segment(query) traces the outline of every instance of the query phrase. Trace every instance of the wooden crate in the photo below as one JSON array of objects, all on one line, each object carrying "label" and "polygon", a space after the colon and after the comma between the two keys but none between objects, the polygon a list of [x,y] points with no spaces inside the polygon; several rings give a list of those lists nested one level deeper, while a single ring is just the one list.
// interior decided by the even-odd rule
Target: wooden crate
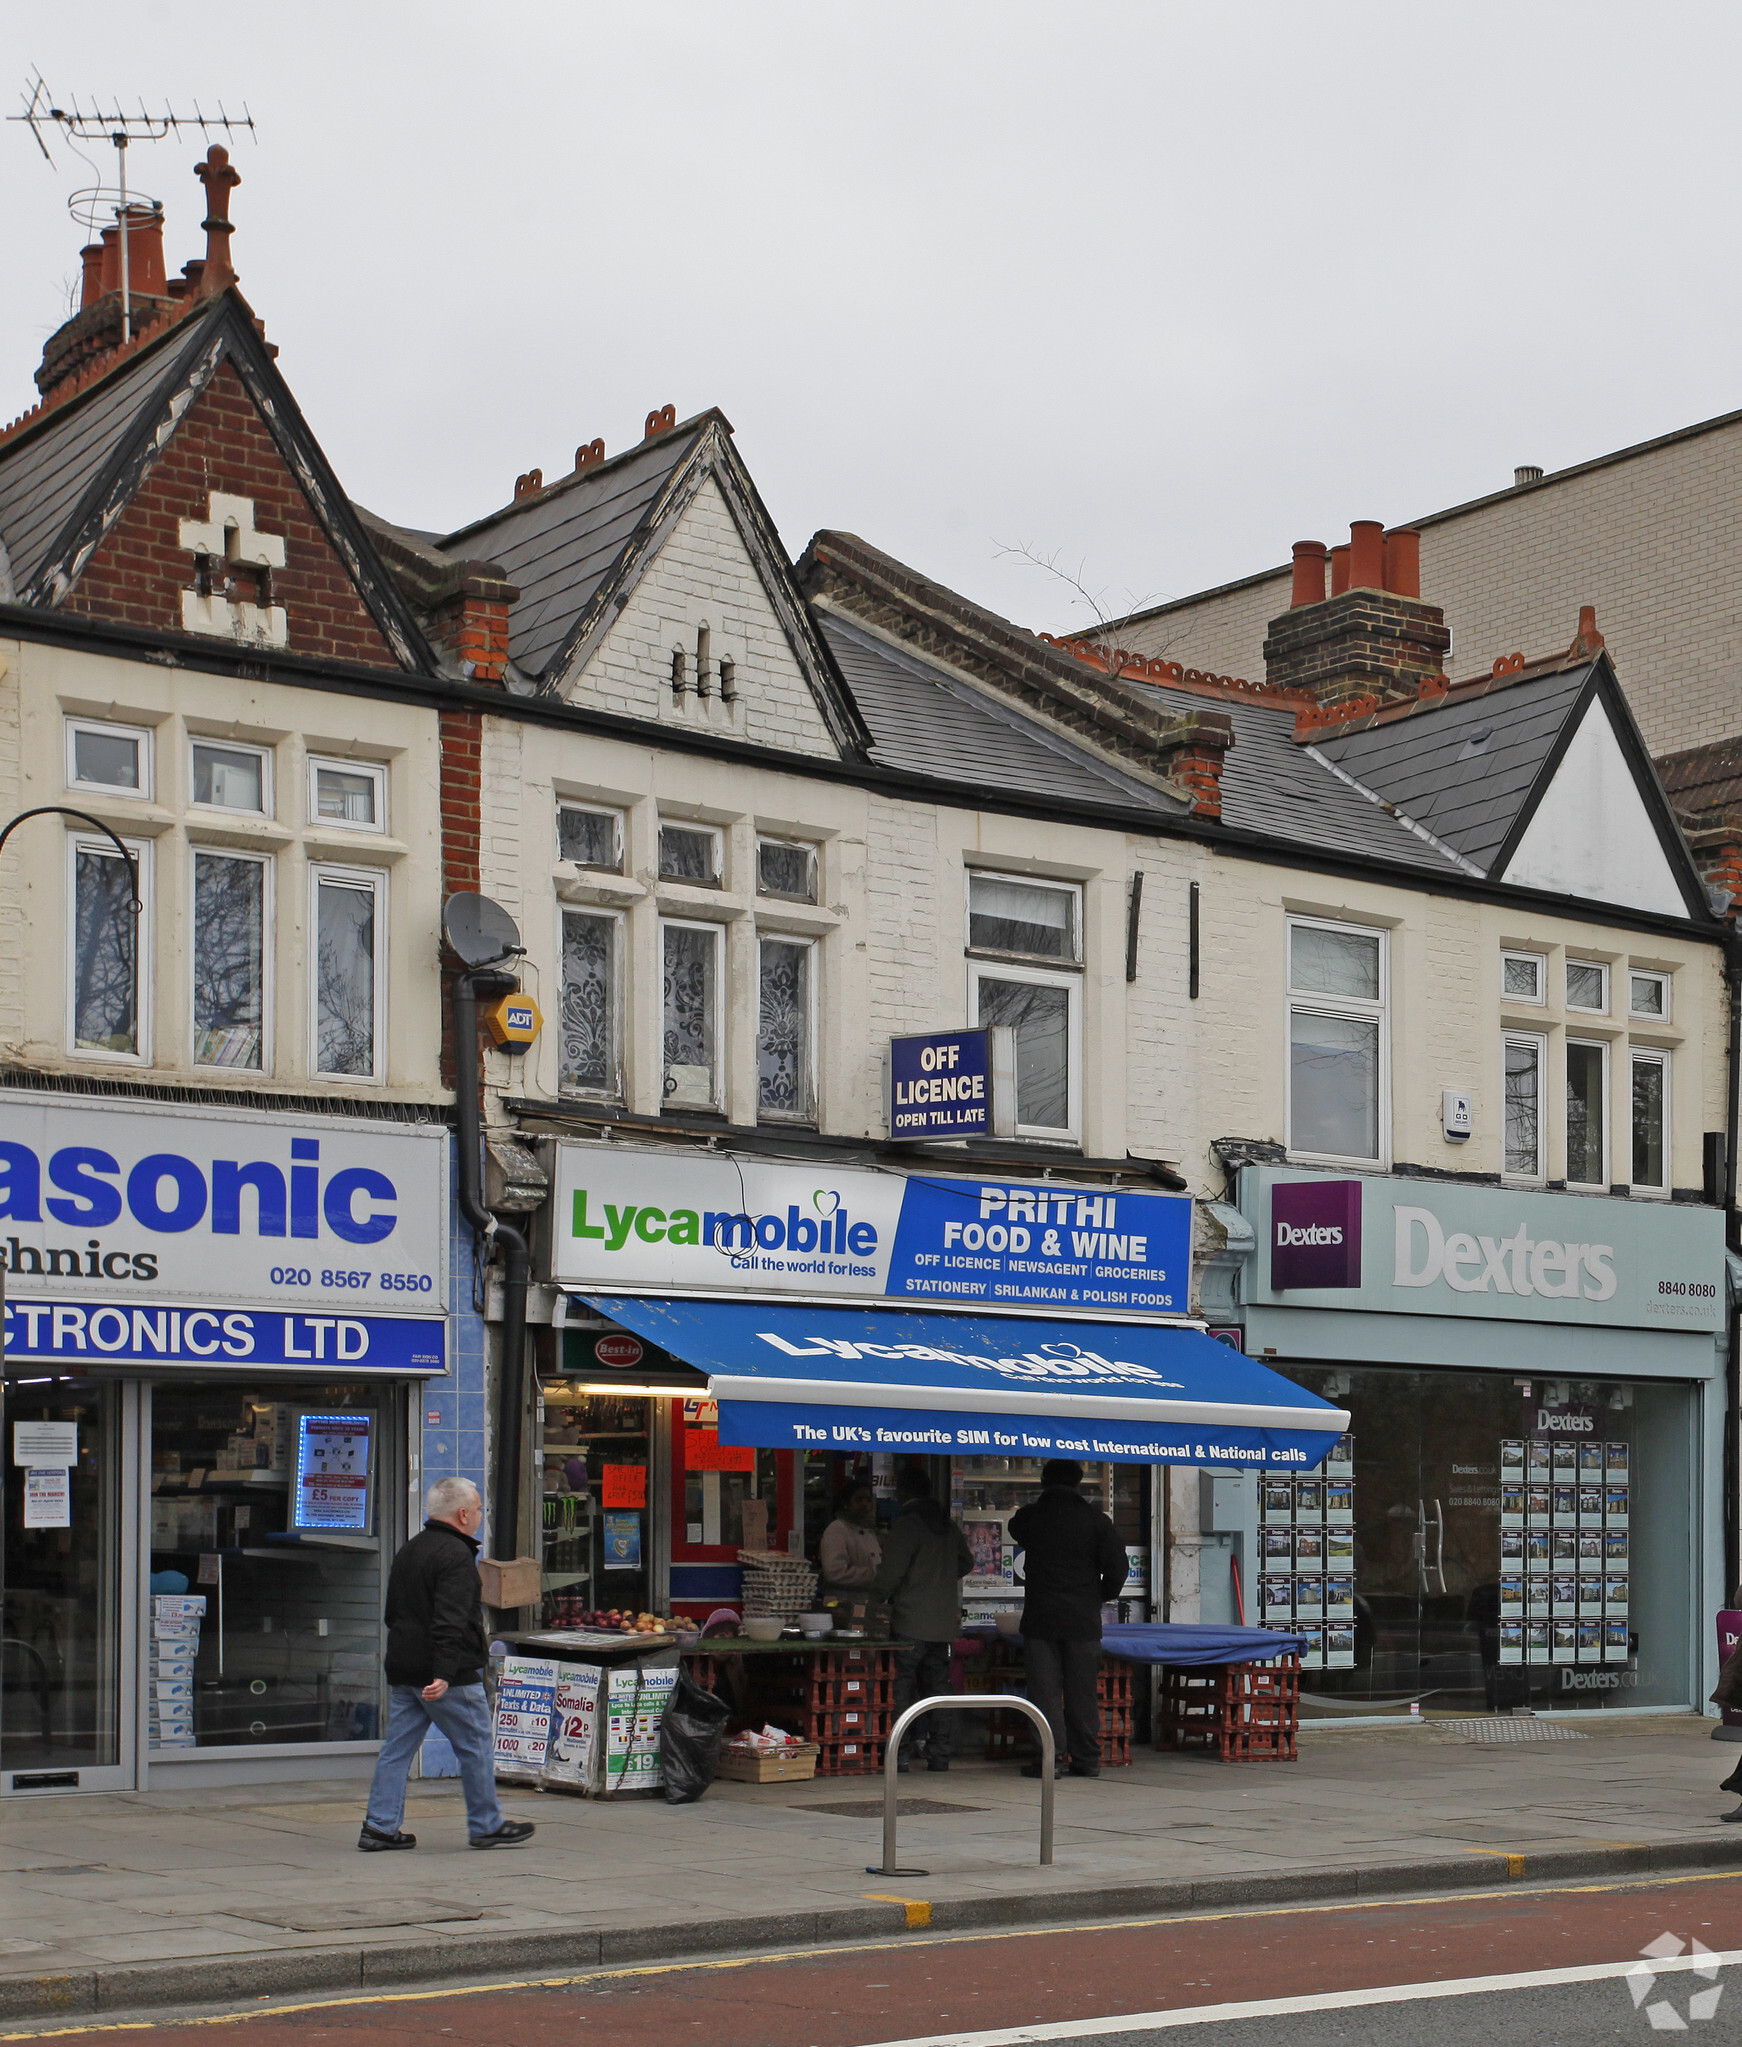
[{"label": "wooden crate", "polygon": [[789,1750],[773,1751],[754,1751],[727,1747],[722,1749],[716,1773],[719,1779],[751,1783],[795,1782],[811,1780],[816,1773],[819,1752],[818,1745],[806,1743]]}]

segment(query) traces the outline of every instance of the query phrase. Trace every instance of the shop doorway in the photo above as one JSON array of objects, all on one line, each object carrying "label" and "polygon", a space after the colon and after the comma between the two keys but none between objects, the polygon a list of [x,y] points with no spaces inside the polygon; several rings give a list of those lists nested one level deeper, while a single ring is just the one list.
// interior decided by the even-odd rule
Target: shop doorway
[{"label": "shop doorway", "polygon": [[1294,1381],[1350,1410],[1352,1432],[1317,1476],[1259,1480],[1257,1618],[1302,1630],[1310,1643],[1303,1685],[1325,1712],[1421,1709],[1426,1715],[1688,1704],[1692,1688],[1696,1474],[1693,1389],[1663,1382],[1516,1378],[1489,1373],[1344,1366],[1280,1366]]}]

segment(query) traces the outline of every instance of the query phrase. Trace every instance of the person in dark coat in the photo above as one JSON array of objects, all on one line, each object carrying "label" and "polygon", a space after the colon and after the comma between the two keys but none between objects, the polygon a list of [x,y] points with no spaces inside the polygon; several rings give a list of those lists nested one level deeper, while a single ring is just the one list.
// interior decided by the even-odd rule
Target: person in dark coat
[{"label": "person in dark coat", "polygon": [[[1082,1465],[1070,1460],[1050,1460],[1042,1467],[1040,1495],[1009,1518],[1010,1537],[1024,1550],[1025,1601],[1021,1621],[1029,1699],[1046,1715],[1055,1742],[1055,1773],[1079,1776],[1099,1776],[1101,1755],[1098,1680],[1101,1658],[1101,1606],[1119,1595],[1127,1576],[1127,1556],[1109,1517],[1081,1496]],[[1038,1757],[1023,1773],[1039,1777],[1044,1766]]]},{"label": "person in dark coat", "polygon": [[[897,1478],[897,1497],[902,1503],[885,1541],[874,1587],[876,1596],[890,1603],[892,1632],[907,1642],[896,1654],[895,1717],[918,1700],[951,1692],[950,1654],[961,1625],[961,1579],[973,1569],[973,1558],[961,1529],[930,1495],[930,1483],[923,1469],[909,1465]],[[906,1739],[897,1771],[910,1769],[908,1750],[923,1748],[929,1772],[947,1771],[954,1747],[951,1714],[925,1716]]]},{"label": "person in dark coat", "polygon": [[401,1828],[410,1766],[432,1722],[446,1735],[460,1763],[471,1847],[517,1846],[534,1835],[534,1824],[504,1819],[495,1791],[492,1720],[483,1674],[487,1656],[477,1559],[482,1509],[477,1489],[469,1480],[451,1476],[431,1486],[426,1497],[427,1525],[395,1557],[389,1576],[385,1614],[388,1630],[385,1670],[391,1690],[390,1723],[378,1757],[358,1846],[364,1853],[416,1848],[416,1837]]},{"label": "person in dark coat", "polygon": [[[1733,1710],[1742,1708],[1742,1639],[1721,1664],[1717,1685],[1709,1698],[1722,1709]],[[1742,1796],[1742,1761],[1738,1761],[1720,1785],[1720,1789]],[[1732,1810],[1720,1815],[1721,1820],[1730,1823],[1742,1823],[1742,1802]],[[1742,1585],[1733,1594],[1730,1606],[1733,1610],[1742,1605]]]}]

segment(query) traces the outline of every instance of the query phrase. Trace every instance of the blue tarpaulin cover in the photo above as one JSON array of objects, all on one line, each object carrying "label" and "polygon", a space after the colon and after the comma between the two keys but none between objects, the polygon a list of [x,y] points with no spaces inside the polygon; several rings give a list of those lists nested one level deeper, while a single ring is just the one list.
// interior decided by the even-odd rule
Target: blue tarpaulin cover
[{"label": "blue tarpaulin cover", "polygon": [[1136,1662],[1182,1666],[1198,1666],[1261,1660],[1305,1650],[1306,1642],[1302,1635],[1229,1625],[1133,1624],[1104,1624],[1101,1641],[1105,1651]]},{"label": "blue tarpaulin cover", "polygon": [[1232,1348],[1188,1327],[711,1299],[588,1295],[597,1311],[708,1373],[723,1445],[1082,1459],[1246,1468],[1308,1469],[1319,1464],[1348,1425],[1348,1415]]}]

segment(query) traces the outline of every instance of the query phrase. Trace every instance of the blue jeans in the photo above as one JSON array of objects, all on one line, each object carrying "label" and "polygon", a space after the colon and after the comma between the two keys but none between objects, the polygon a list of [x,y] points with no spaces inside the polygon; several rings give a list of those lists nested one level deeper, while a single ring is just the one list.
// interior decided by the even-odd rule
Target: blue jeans
[{"label": "blue jeans", "polygon": [[374,1770],[365,1823],[380,1833],[395,1833],[401,1828],[410,1766],[432,1721],[448,1739],[459,1762],[471,1838],[495,1832],[504,1823],[494,1780],[492,1720],[485,1686],[482,1682],[449,1689],[438,1701],[426,1701],[416,1685],[392,1686],[389,1725]]}]

